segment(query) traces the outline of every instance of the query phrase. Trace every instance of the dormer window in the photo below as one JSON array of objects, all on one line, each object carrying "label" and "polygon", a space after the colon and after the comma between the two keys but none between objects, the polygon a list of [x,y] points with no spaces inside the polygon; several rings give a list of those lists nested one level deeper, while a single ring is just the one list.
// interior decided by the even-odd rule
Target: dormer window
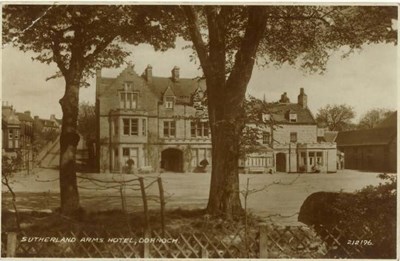
[{"label": "dormer window", "polygon": [[289,121],[292,122],[297,122],[297,114],[295,113],[291,113],[293,112],[289,113]]},{"label": "dormer window", "polygon": [[267,113],[263,113],[262,116],[262,121],[267,122],[265,121],[270,121],[271,119],[271,115]]},{"label": "dormer window", "polygon": [[168,97],[166,97],[165,100],[165,108],[168,109],[173,109],[174,105],[174,97],[170,96]]}]

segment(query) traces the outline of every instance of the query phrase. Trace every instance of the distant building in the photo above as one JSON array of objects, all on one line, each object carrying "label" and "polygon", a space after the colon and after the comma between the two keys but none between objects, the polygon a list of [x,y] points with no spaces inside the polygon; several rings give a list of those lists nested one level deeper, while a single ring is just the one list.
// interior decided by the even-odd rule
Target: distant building
[{"label": "distant building", "polygon": [[44,132],[54,132],[59,133],[61,130],[61,120],[56,118],[54,114],[51,114],[49,119],[46,119],[40,118],[37,116],[34,117],[34,122],[36,130],[37,129]]},{"label": "distant building", "polygon": [[339,150],[344,153],[345,159],[345,168],[350,169],[354,169],[367,171],[386,172],[397,172],[397,111],[391,115],[376,128],[350,131],[339,132],[336,141]]},{"label": "distant building", "polygon": [[21,123],[18,116],[15,111],[12,105],[9,105],[8,102],[3,102],[2,105],[2,142],[3,146],[2,148],[4,153],[13,153],[14,156],[21,147],[20,139],[21,131]]},{"label": "distant building", "polygon": [[2,107],[2,134],[3,154],[11,157],[15,157],[19,153],[21,160],[23,163],[21,168],[26,168],[33,158],[32,150],[33,136],[33,120],[30,111],[26,111],[23,113],[16,112],[12,105],[10,105],[6,102],[3,102]]},{"label": "distant building", "polygon": [[291,103],[286,93],[282,94],[281,98],[278,102],[269,104],[269,109],[270,113],[262,116],[265,121],[273,120],[277,126],[264,127],[263,132],[263,136],[260,142],[263,148],[260,152],[254,153],[247,155],[246,159],[239,162],[239,166],[247,172],[261,171],[266,172],[336,172],[337,168],[336,157],[336,145],[334,141],[317,140],[319,131],[316,122],[310,110],[308,109],[307,98],[303,88],[301,88],[297,103]]}]

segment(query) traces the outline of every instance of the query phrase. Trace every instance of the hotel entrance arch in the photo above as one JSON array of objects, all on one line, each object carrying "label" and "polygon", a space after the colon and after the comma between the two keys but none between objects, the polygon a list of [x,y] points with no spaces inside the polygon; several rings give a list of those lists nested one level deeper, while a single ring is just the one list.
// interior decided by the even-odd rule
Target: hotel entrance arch
[{"label": "hotel entrance arch", "polygon": [[164,150],[163,150],[161,154],[161,168],[165,170],[165,171],[178,172],[183,172],[183,153],[181,150],[173,148],[169,148]]}]

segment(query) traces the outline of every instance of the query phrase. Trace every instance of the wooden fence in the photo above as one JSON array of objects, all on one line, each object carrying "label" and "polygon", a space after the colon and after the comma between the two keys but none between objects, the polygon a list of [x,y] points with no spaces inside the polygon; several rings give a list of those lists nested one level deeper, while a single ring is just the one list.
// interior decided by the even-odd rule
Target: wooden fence
[{"label": "wooden fence", "polygon": [[[233,231],[221,233],[214,232],[170,231],[122,232],[118,233],[106,232],[69,232],[29,234],[28,233],[2,232],[1,257],[78,257],[83,258],[87,257],[96,258],[334,258],[367,258],[363,255],[365,248],[371,247],[367,244],[349,245],[339,229],[330,230],[320,227],[315,229],[304,226],[289,226],[263,225],[256,229],[250,229],[246,232],[243,226]],[[365,233],[358,238],[365,238]],[[317,235],[316,229],[320,230]]]}]

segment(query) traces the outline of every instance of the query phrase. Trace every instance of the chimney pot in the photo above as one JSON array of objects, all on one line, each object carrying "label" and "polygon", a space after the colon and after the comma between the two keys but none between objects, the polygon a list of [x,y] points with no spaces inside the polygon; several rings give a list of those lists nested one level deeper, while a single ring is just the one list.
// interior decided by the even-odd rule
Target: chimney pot
[{"label": "chimney pot", "polygon": [[284,103],[290,103],[290,100],[287,96],[287,92],[284,92],[281,96],[281,98],[279,102]]},{"label": "chimney pot", "polygon": [[304,88],[300,88],[300,94],[298,96],[298,104],[303,108],[307,108],[307,95],[305,93]]},{"label": "chimney pot", "polygon": [[175,81],[179,81],[179,77],[180,69],[178,66],[176,66],[172,69],[171,73],[172,71],[172,79]]},{"label": "chimney pot", "polygon": [[151,65],[147,65],[147,67],[146,67],[144,75],[147,82],[151,83],[152,81],[152,67]]}]

